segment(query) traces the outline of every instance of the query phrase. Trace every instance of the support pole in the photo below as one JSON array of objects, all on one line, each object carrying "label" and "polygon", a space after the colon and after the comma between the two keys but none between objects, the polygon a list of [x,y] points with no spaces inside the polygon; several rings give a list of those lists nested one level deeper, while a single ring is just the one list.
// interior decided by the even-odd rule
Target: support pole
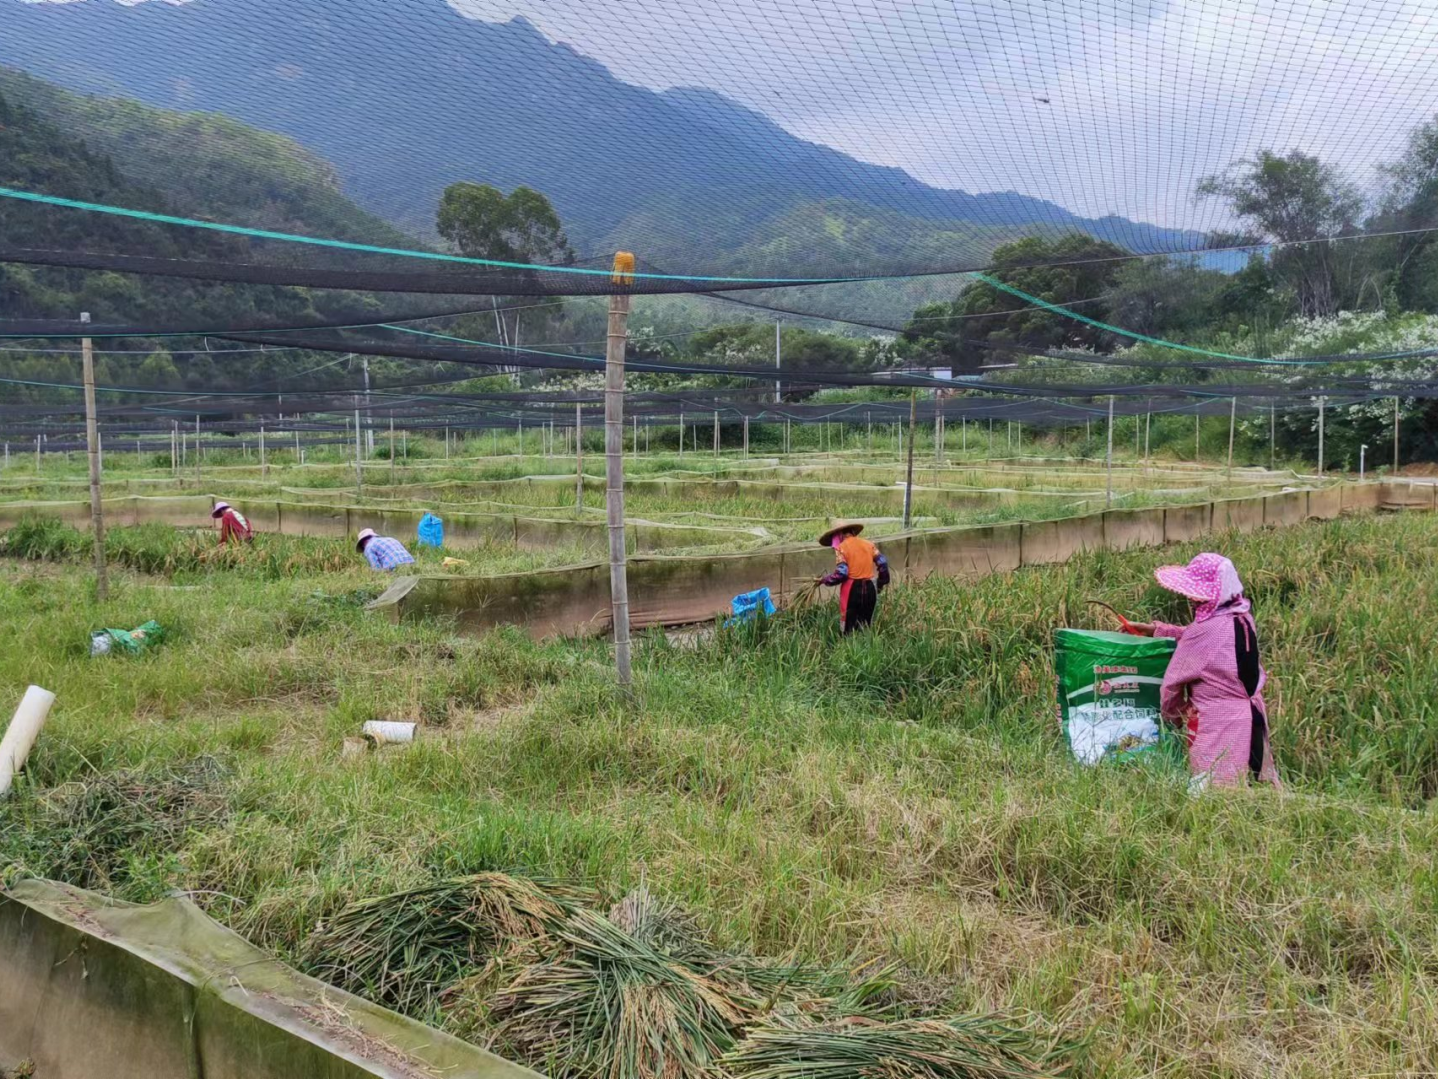
[{"label": "support pole", "polygon": [[1108,409],[1106,464],[1106,506],[1111,506],[1113,497],[1113,478],[1112,474],[1113,452],[1114,396],[1110,394]]},{"label": "support pole", "polygon": [[202,459],[201,450],[200,416],[196,414],[195,431],[194,455],[195,459],[195,472],[197,487],[201,482],[201,463]]},{"label": "support pole", "polygon": [[1195,464],[1198,463],[1200,455],[1200,413],[1195,410]]},{"label": "support pole", "polygon": [[720,452],[720,431],[719,414],[716,409],[713,414],[713,452],[717,462]]},{"label": "support pole", "polygon": [[445,447],[446,451],[445,456],[446,461],[449,461],[451,457],[451,434],[450,429],[447,425],[445,428]]},{"label": "support pole", "polygon": [[743,418],[743,430],[742,453],[743,458],[747,460],[749,453],[749,418],[746,414]]},{"label": "support pole", "polygon": [[1270,409],[1270,471],[1275,470],[1276,458],[1276,405],[1271,402]]},{"label": "support pole", "polygon": [[1400,466],[1399,445],[1400,415],[1399,411],[1400,405],[1400,399],[1395,396],[1394,401],[1393,444],[1393,473],[1397,474]]},{"label": "support pole", "polygon": [[[608,530],[609,540],[611,599],[617,681],[626,700],[632,699],[629,610],[624,519],[624,477],[622,440],[627,322],[631,304],[629,292],[615,292],[610,298],[606,354],[605,405],[605,430]],[[633,282],[634,256],[621,252],[615,256],[613,283],[626,288]]]},{"label": "support pole", "polygon": [[913,480],[915,433],[917,410],[917,390],[911,390],[911,407],[909,421],[909,438],[904,501],[903,526],[906,531],[910,527],[912,512]]},{"label": "support pole", "polygon": [[1143,458],[1144,462],[1145,474],[1148,471],[1150,459],[1151,410],[1151,398],[1146,407],[1144,430]]},{"label": "support pole", "polygon": [[261,424],[259,430],[259,458],[262,478],[267,478],[268,474],[265,434],[265,425]]},{"label": "support pole", "polygon": [[1230,425],[1228,445],[1227,468],[1227,478],[1230,482],[1232,478],[1233,455],[1236,419],[1236,397],[1231,398]]},{"label": "support pole", "polygon": [[682,405],[679,410],[678,425],[678,456],[682,460],[684,452],[684,414]]},{"label": "support pole", "polygon": [[1320,478],[1323,474],[1325,462],[1324,444],[1325,426],[1326,397],[1320,396],[1318,400],[1318,471]]},{"label": "support pole", "polygon": [[[99,602],[106,602],[108,598],[108,580],[105,551],[105,537],[101,483],[101,474],[92,343],[88,336],[82,339],[82,356],[87,448],[93,541],[93,553],[96,576],[96,594]],[[91,321],[87,311],[81,314],[80,321],[87,326]]]},{"label": "support pole", "polygon": [[576,460],[576,499],[575,506],[576,516],[581,516],[583,507],[583,483],[582,414],[582,404],[576,400],[575,408]]},{"label": "support pole", "polygon": [[396,485],[396,451],[394,417],[392,412],[390,419],[389,428],[389,443],[390,479],[391,486]]}]

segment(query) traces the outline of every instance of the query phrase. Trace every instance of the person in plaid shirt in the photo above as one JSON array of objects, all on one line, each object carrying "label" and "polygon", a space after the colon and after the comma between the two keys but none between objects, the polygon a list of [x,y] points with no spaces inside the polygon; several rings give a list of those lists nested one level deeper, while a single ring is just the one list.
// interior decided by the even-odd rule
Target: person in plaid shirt
[{"label": "person in plaid shirt", "polygon": [[412,564],[416,561],[401,542],[393,538],[379,536],[371,529],[366,528],[359,533],[357,544],[357,550],[364,555],[372,568],[379,571],[391,571],[402,565]]}]

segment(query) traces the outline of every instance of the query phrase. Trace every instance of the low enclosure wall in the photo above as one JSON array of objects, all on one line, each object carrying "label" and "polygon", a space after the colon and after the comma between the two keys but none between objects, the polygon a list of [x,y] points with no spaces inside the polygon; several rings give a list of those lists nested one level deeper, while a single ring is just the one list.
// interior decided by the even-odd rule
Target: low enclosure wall
[{"label": "low enclosure wall", "polygon": [[[882,544],[897,580],[920,579],[931,574],[970,578],[1029,565],[1057,564],[1090,549],[1119,550],[1191,541],[1211,532],[1246,531],[1384,508],[1434,508],[1438,486],[1395,482],[1333,486],[1176,507],[1110,510],[1067,519],[916,531],[886,538]],[[608,564],[592,563],[550,570],[486,577],[402,577],[370,607],[394,618],[439,614],[454,617],[462,629],[477,631],[500,625],[518,625],[535,636],[604,634],[611,628]],[[628,580],[632,629],[706,621],[727,610],[733,595],[768,586],[777,600],[787,599],[799,584],[832,568],[832,553],[813,545],[788,545],[749,552],[701,557],[640,556],[629,561]]]},{"label": "low enclosure wall", "polygon": [[65,885],[30,879],[0,894],[0,1070],[31,1061],[39,1079],[292,1079],[336,1079],[449,1077],[453,1079],[539,1079],[534,1072],[290,969],[209,918],[187,900],[173,899],[147,906],[125,904]]}]

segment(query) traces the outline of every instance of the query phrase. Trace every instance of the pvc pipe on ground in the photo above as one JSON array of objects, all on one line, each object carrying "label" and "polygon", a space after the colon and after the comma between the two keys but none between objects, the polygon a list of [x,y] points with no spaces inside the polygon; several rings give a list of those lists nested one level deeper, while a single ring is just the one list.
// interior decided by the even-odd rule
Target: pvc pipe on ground
[{"label": "pvc pipe on ground", "polygon": [[380,721],[372,720],[364,722],[362,730],[363,735],[379,744],[406,744],[414,741],[416,724],[411,722]]},{"label": "pvc pipe on ground", "polygon": [[23,767],[55,700],[55,694],[40,687],[31,684],[24,695],[0,744],[0,797],[7,795],[12,785],[14,777]]}]

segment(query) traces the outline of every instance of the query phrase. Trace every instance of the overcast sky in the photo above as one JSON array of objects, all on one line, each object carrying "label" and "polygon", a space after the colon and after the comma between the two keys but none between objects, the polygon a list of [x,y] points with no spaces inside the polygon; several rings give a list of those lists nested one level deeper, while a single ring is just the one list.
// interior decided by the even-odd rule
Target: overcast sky
[{"label": "overcast sky", "polygon": [[1015,189],[1093,216],[1114,213],[1162,224],[1204,227],[1216,223],[1218,210],[1193,205],[1195,178],[1263,148],[1307,150],[1346,166],[1356,181],[1372,184],[1374,163],[1399,152],[1408,128],[1438,112],[1438,5],[1432,0],[665,0],[447,0],[465,15],[493,21],[523,15],[547,34],[604,63],[623,80],[657,89],[693,84],[719,91],[763,112],[792,132],[876,163],[901,166],[926,183],[975,191]]}]

